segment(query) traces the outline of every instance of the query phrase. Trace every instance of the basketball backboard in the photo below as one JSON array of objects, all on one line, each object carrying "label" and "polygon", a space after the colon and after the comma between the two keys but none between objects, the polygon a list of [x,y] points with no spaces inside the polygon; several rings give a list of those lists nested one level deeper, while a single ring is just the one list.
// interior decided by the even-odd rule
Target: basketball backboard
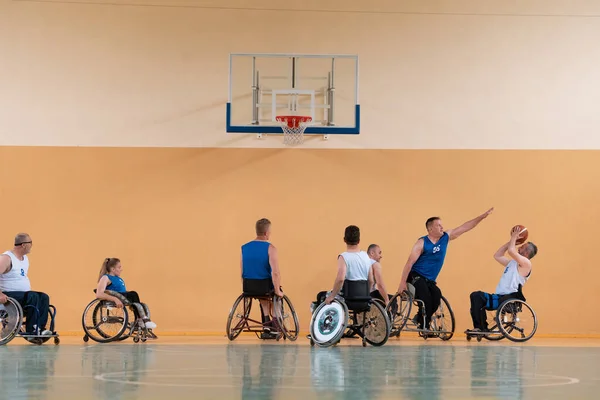
[{"label": "basketball backboard", "polygon": [[276,119],[277,115],[288,115],[311,116],[312,122],[304,134],[360,134],[360,109],[358,95],[358,56],[325,54],[318,55],[302,54],[230,54],[229,89],[229,99],[227,104],[226,117],[227,132],[265,134],[282,134],[282,128]]}]

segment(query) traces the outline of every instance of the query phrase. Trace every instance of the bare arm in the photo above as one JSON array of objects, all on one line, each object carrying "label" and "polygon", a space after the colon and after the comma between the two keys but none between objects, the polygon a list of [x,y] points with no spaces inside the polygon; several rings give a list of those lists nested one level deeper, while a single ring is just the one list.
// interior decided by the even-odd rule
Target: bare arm
[{"label": "bare arm", "polygon": [[509,258],[505,256],[505,254],[509,246],[510,242],[507,242],[507,243],[501,246],[494,255],[494,259],[498,262],[504,266],[505,266],[510,262]]},{"label": "bare arm", "polygon": [[276,248],[270,244],[268,252],[269,257],[269,261],[272,271],[272,279],[275,292],[276,296],[282,297],[283,293],[281,290],[281,278],[279,265],[278,258],[278,253]]},{"label": "bare arm", "polygon": [[509,255],[518,263],[519,272],[523,271],[522,275],[527,275],[531,269],[532,265],[529,259],[519,254],[516,247],[516,241],[520,233],[519,228],[515,227],[511,232],[511,239],[509,243],[508,250]]},{"label": "bare arm", "polygon": [[[9,256],[5,255],[0,255],[0,274],[3,274],[9,272],[11,268],[11,260]],[[7,302],[7,296],[5,295],[0,291],[0,304],[3,304]]]},{"label": "bare arm", "polygon": [[373,286],[375,282],[373,266],[373,264],[369,270],[368,277],[368,282],[369,292]]},{"label": "bare arm", "polygon": [[338,271],[335,279],[334,284],[332,291],[325,301],[328,305],[332,302],[339,293],[343,285],[345,279],[346,273],[346,269],[347,267],[343,257],[339,256],[337,261]]},{"label": "bare arm", "polygon": [[458,227],[447,231],[450,237],[449,240],[453,240],[459,237],[463,234],[471,230],[476,227],[479,223],[493,212],[493,206],[492,208],[475,218],[471,220],[464,223]]},{"label": "bare arm", "polygon": [[412,249],[403,271],[400,284],[398,289],[398,293],[403,292],[406,288],[406,282],[409,274],[414,264],[418,259],[422,253],[424,243],[423,239],[419,239],[415,244]]},{"label": "bare arm", "polygon": [[105,292],[107,286],[110,281],[107,276],[103,276],[98,283],[96,291],[96,297],[99,299],[114,302],[117,306],[119,308],[123,307],[122,302],[116,297],[109,294]]},{"label": "bare arm", "polygon": [[389,300],[388,294],[383,280],[382,268],[381,263],[378,262],[374,263],[371,269],[375,278],[375,280],[377,283],[379,292],[380,292],[383,298],[385,303],[387,304]]},{"label": "bare arm", "polygon": [[4,274],[10,271],[11,267],[11,260],[9,256],[4,254],[0,254],[0,274]]}]

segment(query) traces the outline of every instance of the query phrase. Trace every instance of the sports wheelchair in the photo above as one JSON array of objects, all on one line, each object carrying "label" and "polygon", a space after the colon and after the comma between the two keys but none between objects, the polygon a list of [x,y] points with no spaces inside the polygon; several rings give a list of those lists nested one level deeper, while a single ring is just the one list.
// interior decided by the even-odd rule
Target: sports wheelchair
[{"label": "sports wheelchair", "polygon": [[[134,317],[132,322],[130,317],[130,313],[135,316],[135,306],[119,293],[106,289],[106,293],[119,298],[123,304],[123,308],[118,308],[114,302],[98,299],[97,298],[90,302],[85,309],[82,318],[82,324],[85,334],[83,338],[84,342],[88,342],[90,338],[95,341],[101,343],[106,343],[114,341],[123,341],[132,336],[134,343],[145,342],[149,339],[157,339],[157,336],[153,333],[152,329],[146,329],[141,318]],[[149,319],[150,317],[150,311],[148,307],[145,303],[140,303]]]},{"label": "sports wheelchair", "polygon": [[[0,305],[0,345],[4,345],[10,342],[16,336],[21,337],[33,344],[41,345],[53,338],[55,346],[60,343],[59,335],[54,331],[56,312],[56,308],[52,305],[49,306],[49,329],[52,333],[48,335],[42,335],[39,327],[36,332],[32,334],[26,333],[26,322],[24,321],[25,315],[22,307],[19,302],[9,297],[7,303]],[[36,308],[35,313],[37,319],[38,312]],[[30,307],[35,308],[32,306],[26,306],[26,309]]]},{"label": "sports wheelchair", "polygon": [[[248,332],[255,333],[258,338],[263,339],[268,338],[263,334],[270,332],[277,341],[281,339],[294,341],[297,339],[299,331],[299,324],[297,315],[291,302],[286,295],[280,298],[272,293],[268,293],[264,295],[258,295],[250,293],[242,293],[235,301],[231,309],[227,320],[226,331],[227,336],[230,341],[234,340],[243,332]],[[273,320],[264,323],[264,311],[260,304],[260,300],[269,301],[275,315]],[[251,318],[251,312],[253,304],[258,304],[261,314],[261,321]]]},{"label": "sports wheelchair", "polygon": [[[390,335],[392,337],[400,337],[401,331],[410,332],[416,332],[425,340],[431,337],[437,337],[444,341],[450,340],[453,337],[455,329],[455,317],[452,309],[447,299],[442,295],[440,305],[432,317],[429,329],[425,328],[425,308],[423,301],[415,298],[415,287],[411,284],[407,282],[407,290],[399,294],[397,292],[388,303],[387,310],[391,316],[392,324]],[[421,314],[421,321],[419,321],[419,310],[422,310]],[[415,312],[411,311],[415,305]],[[424,328],[419,328],[420,324]]]},{"label": "sports wheelchair", "polygon": [[475,337],[479,343],[484,338],[491,341],[498,341],[507,338],[512,341],[517,342],[525,342],[532,338],[536,333],[538,324],[537,315],[531,306],[527,303],[525,298],[522,293],[522,287],[520,284],[517,293],[503,296],[499,300],[499,307],[495,310],[485,308],[480,311],[485,314],[486,321],[491,320],[493,321],[490,328],[481,331],[470,330],[464,331],[469,342]]},{"label": "sports wheelchair", "polygon": [[312,317],[310,327],[310,346],[327,347],[338,344],[342,337],[350,337],[355,334],[361,337],[363,348],[368,343],[374,346],[382,346],[387,342],[390,332],[390,318],[381,302],[370,297],[368,281],[351,281],[345,280],[341,295],[336,296],[333,302],[329,305],[324,302],[325,295],[321,292],[318,301],[311,303]]}]

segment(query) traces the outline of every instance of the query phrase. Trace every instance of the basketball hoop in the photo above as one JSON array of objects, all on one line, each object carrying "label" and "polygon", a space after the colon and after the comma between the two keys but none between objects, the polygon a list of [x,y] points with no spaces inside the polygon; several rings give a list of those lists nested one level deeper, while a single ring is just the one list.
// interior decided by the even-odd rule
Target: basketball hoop
[{"label": "basketball hoop", "polygon": [[312,119],[310,116],[277,116],[276,119],[281,125],[283,131],[284,139],[284,144],[290,146],[298,145],[303,143],[304,139],[304,133],[305,129],[309,126]]}]

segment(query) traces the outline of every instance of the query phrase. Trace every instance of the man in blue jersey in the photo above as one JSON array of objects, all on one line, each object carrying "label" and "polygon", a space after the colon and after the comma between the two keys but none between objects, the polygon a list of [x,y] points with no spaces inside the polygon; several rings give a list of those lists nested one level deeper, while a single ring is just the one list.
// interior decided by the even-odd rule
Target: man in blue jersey
[{"label": "man in blue jersey", "polygon": [[[447,248],[449,241],[457,238],[476,227],[480,222],[492,213],[493,208],[456,228],[445,231],[440,217],[431,217],[426,222],[427,235],[419,238],[413,247],[404,269],[398,291],[400,293],[406,290],[408,281],[415,287],[415,298],[423,301],[425,308],[425,329],[429,328],[431,318],[439,307],[442,295],[440,290],[437,286],[436,280],[443,266]],[[419,310],[417,320],[421,326],[423,310]]]},{"label": "man in blue jersey", "polygon": [[[280,274],[277,249],[269,241],[271,230],[271,223],[268,219],[264,218],[257,221],[255,226],[257,238],[243,245],[241,251],[241,274],[243,282],[243,293],[250,295],[262,296],[273,293],[280,297],[284,296],[280,284]],[[271,320],[272,312],[271,302],[266,300],[260,300],[263,322],[267,328]],[[267,338],[269,332],[265,332],[264,338]]]}]

